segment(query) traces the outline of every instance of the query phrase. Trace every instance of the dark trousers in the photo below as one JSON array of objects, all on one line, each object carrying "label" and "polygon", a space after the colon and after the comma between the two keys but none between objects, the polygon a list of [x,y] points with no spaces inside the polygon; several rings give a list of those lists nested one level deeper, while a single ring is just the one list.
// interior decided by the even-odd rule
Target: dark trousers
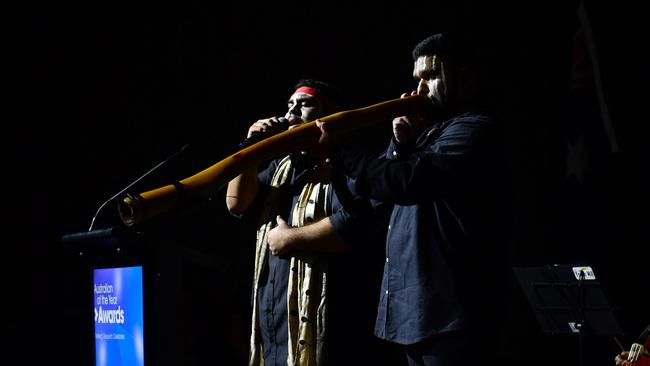
[{"label": "dark trousers", "polygon": [[409,366],[456,366],[463,365],[463,358],[467,358],[468,344],[466,334],[459,332],[452,332],[433,337],[429,339],[413,344],[404,346],[406,356]]}]

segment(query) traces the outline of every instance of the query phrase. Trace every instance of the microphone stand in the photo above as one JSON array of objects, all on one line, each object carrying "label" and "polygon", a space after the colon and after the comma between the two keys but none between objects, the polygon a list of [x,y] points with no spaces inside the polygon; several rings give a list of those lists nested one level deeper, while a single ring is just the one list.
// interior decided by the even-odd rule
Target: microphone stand
[{"label": "microphone stand", "polygon": [[92,231],[95,221],[98,215],[103,208],[110,202],[122,194],[134,185],[140,181],[158,168],[177,156],[188,148],[190,144],[186,144],[179,150],[155,166],[124,188],[103,203],[97,210],[91,221],[88,232]]}]

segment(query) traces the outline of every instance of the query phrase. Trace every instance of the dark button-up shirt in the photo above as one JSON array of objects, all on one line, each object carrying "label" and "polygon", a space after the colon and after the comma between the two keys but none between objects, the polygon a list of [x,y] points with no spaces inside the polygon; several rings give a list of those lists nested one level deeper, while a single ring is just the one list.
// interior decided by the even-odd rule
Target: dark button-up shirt
[{"label": "dark button-up shirt", "polygon": [[[262,274],[258,290],[259,304],[259,317],[260,333],[262,338],[265,365],[286,365],[288,348],[287,289],[291,258],[287,256],[274,256],[268,255],[268,271]],[[327,199],[331,204],[330,220],[336,230],[350,245],[366,234],[361,223],[370,219],[365,215],[359,215],[358,211],[362,209],[359,197],[352,197],[347,193],[342,193],[343,187],[335,182],[329,192]],[[287,182],[283,185],[278,200],[278,214],[287,221],[289,225],[293,225],[292,218],[292,209],[296,204],[308,177],[317,162],[305,155],[293,154],[293,162]],[[271,180],[280,160],[276,159],[258,174],[258,179],[262,190],[256,201],[256,206],[264,202],[265,191],[270,185]],[[345,207],[341,204],[342,199],[349,205]],[[333,179],[343,178],[335,175]],[[254,206],[252,212],[259,208]]]},{"label": "dark button-up shirt", "polygon": [[374,335],[401,344],[411,344],[441,333],[465,328],[468,321],[468,311],[474,298],[468,297],[467,284],[483,274],[475,272],[477,260],[470,260],[484,241],[490,241],[486,230],[493,220],[484,209],[490,206],[483,197],[490,194],[490,163],[504,164],[500,161],[490,161],[492,155],[483,147],[490,146],[485,136],[492,122],[484,115],[467,112],[435,125],[422,133],[413,146],[398,146],[392,142],[383,158],[377,159],[342,149],[334,163],[355,178],[354,191],[358,194],[394,204],[386,239],[386,255]]}]

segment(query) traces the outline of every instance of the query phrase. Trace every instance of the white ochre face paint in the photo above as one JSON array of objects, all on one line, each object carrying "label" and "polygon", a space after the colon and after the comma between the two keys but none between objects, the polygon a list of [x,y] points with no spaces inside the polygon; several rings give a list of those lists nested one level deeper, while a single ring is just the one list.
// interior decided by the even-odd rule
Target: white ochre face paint
[{"label": "white ochre face paint", "polygon": [[421,95],[425,95],[430,98],[436,99],[441,102],[446,99],[446,88],[442,62],[440,58],[436,55],[419,56],[414,63],[413,76],[418,83],[417,90],[417,94]]},{"label": "white ochre face paint", "polygon": [[[317,96],[305,93],[294,93],[288,101],[288,110],[285,116],[292,126],[298,124],[315,120],[320,116],[322,109],[321,102]],[[302,123],[298,120],[302,120]]]}]

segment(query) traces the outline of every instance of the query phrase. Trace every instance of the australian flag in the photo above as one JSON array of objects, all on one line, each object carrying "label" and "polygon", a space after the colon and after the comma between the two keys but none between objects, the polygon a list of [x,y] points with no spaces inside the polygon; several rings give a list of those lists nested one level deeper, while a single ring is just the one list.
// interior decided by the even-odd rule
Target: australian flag
[{"label": "australian flag", "polygon": [[597,52],[598,47],[587,12],[581,3],[577,11],[579,23],[574,35],[572,54],[572,65],[569,84],[565,184],[565,206],[563,210],[563,221],[565,225],[566,237],[573,254],[573,260],[593,261],[599,257],[599,249],[608,241],[613,239],[611,229],[616,220],[614,209],[617,180],[615,176],[616,162],[620,149],[610,114]]},{"label": "australian flag", "polygon": [[[636,336],[649,322],[649,298],[647,292],[650,242],[648,238],[648,180],[642,176],[647,172],[647,156],[637,150],[636,139],[643,140],[640,147],[647,150],[646,136],[639,126],[647,123],[647,104],[639,103],[631,97],[636,95],[619,86],[648,84],[644,80],[647,58],[630,57],[619,51],[627,49],[619,44],[621,39],[643,48],[647,34],[643,21],[637,21],[633,15],[644,16],[640,8],[619,6],[593,1],[584,1],[579,4],[577,14],[578,25],[574,34],[568,104],[565,185],[565,197],[561,215],[564,228],[565,248],[571,260],[590,264],[600,273],[599,280],[608,294],[626,334]],[[627,27],[619,27],[622,19],[630,23]],[[641,99],[647,99],[647,93],[636,92]],[[611,360],[611,354],[618,352],[615,348],[604,359]]]}]

